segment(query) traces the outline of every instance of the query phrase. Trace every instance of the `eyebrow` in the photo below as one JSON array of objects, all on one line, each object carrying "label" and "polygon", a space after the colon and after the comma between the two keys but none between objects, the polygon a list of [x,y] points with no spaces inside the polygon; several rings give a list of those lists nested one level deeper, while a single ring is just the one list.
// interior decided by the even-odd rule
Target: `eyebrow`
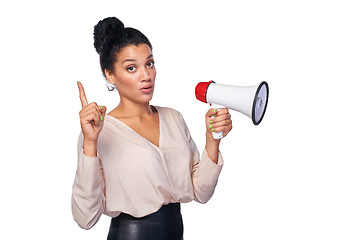
[{"label": "eyebrow", "polygon": [[[128,61],[132,62],[136,62],[136,60],[134,59],[125,59],[122,63],[122,64]],[[153,54],[151,54],[146,58],[149,59],[153,57]]]}]

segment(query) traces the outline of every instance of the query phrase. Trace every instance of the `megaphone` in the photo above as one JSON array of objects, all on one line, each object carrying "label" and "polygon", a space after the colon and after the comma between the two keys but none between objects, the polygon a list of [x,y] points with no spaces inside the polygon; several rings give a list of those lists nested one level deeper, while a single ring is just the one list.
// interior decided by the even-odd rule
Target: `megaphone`
[{"label": "megaphone", "polygon": [[[197,99],[205,103],[210,103],[213,108],[221,109],[225,107],[242,113],[246,115],[251,118],[254,125],[258,125],[262,120],[264,116],[267,106],[268,101],[269,91],[268,83],[264,81],[256,86],[234,86],[230,85],[218,84],[213,81],[207,82],[199,82],[195,89],[195,94]],[[223,137],[221,132],[213,132],[213,136],[215,139],[219,139]]]}]

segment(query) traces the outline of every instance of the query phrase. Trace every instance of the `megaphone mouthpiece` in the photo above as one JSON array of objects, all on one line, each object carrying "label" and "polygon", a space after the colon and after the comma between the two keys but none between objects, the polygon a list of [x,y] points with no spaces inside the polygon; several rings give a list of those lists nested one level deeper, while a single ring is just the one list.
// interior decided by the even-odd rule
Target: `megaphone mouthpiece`
[{"label": "megaphone mouthpiece", "polygon": [[211,83],[215,83],[214,81],[210,81],[208,82],[199,82],[196,87],[195,90],[195,94],[197,99],[202,102],[207,103],[206,99],[206,95],[207,91],[208,88]]}]

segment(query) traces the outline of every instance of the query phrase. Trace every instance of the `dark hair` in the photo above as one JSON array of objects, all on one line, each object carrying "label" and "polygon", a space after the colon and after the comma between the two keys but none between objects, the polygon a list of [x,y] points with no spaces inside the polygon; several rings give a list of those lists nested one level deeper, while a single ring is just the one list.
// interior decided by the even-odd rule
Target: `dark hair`
[{"label": "dark hair", "polygon": [[96,50],[100,57],[100,63],[103,74],[105,77],[105,69],[110,72],[114,72],[114,64],[116,61],[116,54],[123,48],[127,46],[132,45],[147,44],[152,50],[152,46],[147,37],[137,29],[127,27],[126,29],[123,23],[119,19],[115,17],[109,17],[99,21],[94,27],[94,46]]}]

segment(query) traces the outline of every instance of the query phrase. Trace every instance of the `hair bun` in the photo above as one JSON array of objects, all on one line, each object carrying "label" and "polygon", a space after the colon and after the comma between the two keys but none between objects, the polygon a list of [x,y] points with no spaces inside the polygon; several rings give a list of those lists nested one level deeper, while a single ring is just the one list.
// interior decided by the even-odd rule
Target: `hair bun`
[{"label": "hair bun", "polygon": [[118,18],[114,17],[109,17],[99,21],[97,25],[95,25],[94,30],[94,46],[98,54],[99,52],[99,55],[106,44],[106,42],[114,35],[118,35],[124,27],[124,25]]}]

